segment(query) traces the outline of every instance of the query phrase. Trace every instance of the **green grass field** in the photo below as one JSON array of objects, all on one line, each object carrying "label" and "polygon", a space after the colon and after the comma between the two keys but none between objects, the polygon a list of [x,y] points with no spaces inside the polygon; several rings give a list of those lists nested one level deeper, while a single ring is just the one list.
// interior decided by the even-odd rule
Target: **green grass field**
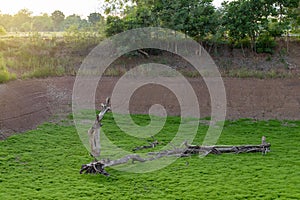
[{"label": "green grass field", "polygon": [[[201,159],[197,156],[186,158],[181,158],[167,167],[155,172],[140,174],[130,173],[109,169],[110,177],[105,177],[101,175],[79,175],[80,166],[91,161],[88,152],[83,146],[74,127],[47,123],[32,131],[22,134],[12,136],[6,140],[0,142],[0,199],[6,200],[13,199],[300,199],[300,142],[300,121],[256,121],[243,119],[236,121],[229,121],[225,123],[224,130],[217,144],[231,145],[246,144],[259,144],[263,134],[272,145],[271,152],[264,156],[259,153],[211,155]],[[133,138],[125,135],[118,129],[111,113],[105,116],[103,128],[119,147],[129,150],[136,146],[145,144],[145,140]],[[174,117],[170,117],[161,132],[156,135],[156,139],[166,144],[174,135],[168,133],[176,132],[181,119]],[[200,125],[197,136],[193,143],[199,145],[208,126]],[[143,125],[148,124],[149,117],[142,115],[134,115],[134,121]],[[157,151],[163,146],[159,146],[150,151]]]}]

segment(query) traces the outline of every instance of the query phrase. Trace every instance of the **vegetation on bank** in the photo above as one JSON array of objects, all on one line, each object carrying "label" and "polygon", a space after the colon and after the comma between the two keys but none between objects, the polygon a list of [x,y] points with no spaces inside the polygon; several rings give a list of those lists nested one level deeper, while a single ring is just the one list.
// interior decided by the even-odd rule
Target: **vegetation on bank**
[{"label": "vegetation on bank", "polygon": [[[263,121],[258,121],[247,119],[243,119],[236,121],[227,121],[222,134],[217,144],[228,145],[253,144],[260,143],[261,136],[265,135],[271,144],[271,151],[265,157],[261,153],[245,154],[211,155],[201,158],[197,156],[181,158],[172,164],[160,170],[151,173],[139,174],[130,173],[108,169],[111,176],[107,177],[99,175],[80,175],[79,171],[82,164],[90,162],[91,158],[79,139],[76,130],[73,126],[66,126],[47,123],[34,130],[21,134],[12,136],[0,143],[0,198],[8,200],[17,198],[22,199],[123,199],[299,199],[300,189],[299,159],[296,155],[300,153],[298,148],[300,125],[300,121],[279,121],[275,120]],[[146,145],[146,140],[131,137],[123,133],[116,125],[111,114],[107,114],[103,122],[105,131],[112,142],[120,147],[129,151],[136,146]],[[169,117],[165,126],[155,137],[161,143],[155,148],[148,151],[157,151],[173,138],[181,122],[179,117]],[[198,132],[193,144],[200,144],[208,127],[201,123]],[[144,115],[133,115],[134,121],[139,124],[144,125],[149,124],[149,117]]]},{"label": "vegetation on bank", "polygon": [[0,84],[3,83],[10,81],[8,80],[12,80],[16,79],[16,75],[14,73],[10,73],[7,68],[6,65],[6,63],[4,59],[2,54],[0,52]]},{"label": "vegetation on bank", "polygon": [[43,78],[52,76],[75,75],[84,58],[102,39],[101,37],[92,33],[71,31],[73,32],[65,32],[62,37],[57,37],[55,34],[44,36],[39,33],[30,33],[25,37],[13,36],[8,38],[0,39],[0,59],[2,68],[7,73],[13,72],[15,75],[11,76],[24,79],[29,78]]},{"label": "vegetation on bank", "polygon": [[[299,0],[284,0],[280,1],[276,0],[265,1],[247,0],[224,1],[219,9],[213,6],[212,0],[191,0],[187,1],[177,0],[121,0],[106,0],[106,14],[110,15],[106,18],[106,31],[107,37],[123,31],[141,27],[157,26],[167,28],[181,32],[193,38],[197,41],[202,42],[208,41],[219,44],[221,43],[233,44],[242,48],[250,48],[254,51],[260,53],[272,53],[275,43],[276,37],[286,34],[299,32],[300,18]],[[113,15],[117,12],[120,12],[121,17]]]},{"label": "vegetation on bank", "polygon": [[[300,9],[299,0],[272,0],[268,1],[246,0],[225,1],[219,9],[212,4],[212,0],[191,0],[187,1],[177,0],[120,0],[105,0],[104,9],[98,12],[92,13],[85,19],[75,14],[68,16],[56,9],[52,14],[42,14],[38,16],[33,16],[31,10],[23,9],[14,15],[0,13],[0,51],[1,55],[0,78],[0,83],[17,78],[41,78],[51,76],[74,75],[86,55],[104,38],[131,29],[150,26],[168,28],[186,34],[200,43],[214,58],[223,76],[234,77],[278,78],[293,77],[299,77],[300,72],[296,63],[291,63],[285,59],[290,52],[294,50],[292,44],[299,45]],[[124,73],[136,63],[126,63],[126,67],[122,67],[122,65],[114,65],[105,72],[107,76],[120,76]],[[243,63],[233,63],[233,58],[229,56],[229,60],[223,59],[227,56],[221,56],[223,49],[231,49],[230,55],[236,49],[241,52]],[[189,77],[199,77],[198,73],[192,70],[187,70],[182,66],[175,66],[180,72]],[[158,57],[152,58],[164,64],[165,60],[169,62],[170,58]],[[268,67],[257,66],[256,61],[261,63],[264,59]],[[134,60],[138,54],[128,55]],[[295,50],[295,55],[300,50]],[[255,62],[249,63],[248,59]],[[297,35],[291,38],[291,34]],[[252,65],[252,68],[246,65]]]},{"label": "vegetation on bank", "polygon": [[[43,78],[53,76],[63,76],[67,75],[72,76],[76,74],[82,62],[92,49],[102,41],[104,37],[100,35],[89,32],[82,32],[74,30],[62,34],[40,33],[28,33],[25,35],[17,35],[6,38],[0,38],[0,84],[17,78],[21,79],[34,78]],[[273,54],[255,54],[251,50],[243,51],[239,48],[232,48],[228,45],[212,46],[208,43],[202,43],[206,49],[214,59],[223,77],[230,77],[247,78],[251,77],[260,78],[296,78],[300,77],[300,71],[288,62],[290,54],[286,52],[285,44],[281,41],[277,41],[281,43],[281,47],[276,49]],[[185,76],[193,78],[200,77],[200,74],[184,60],[169,53],[157,51],[154,56],[149,52],[150,58],[145,58],[143,54],[136,53],[132,53],[121,57],[112,64],[105,72],[105,76],[121,76],[130,69],[138,65],[148,63],[157,63],[166,64],[177,70]],[[296,39],[289,42],[290,50],[296,53],[300,50],[296,49],[300,42]],[[291,58],[295,59],[295,54]],[[244,56],[242,52],[246,52]]]},{"label": "vegetation on bank", "polygon": [[275,43],[276,37],[293,33],[300,33],[300,4],[299,0],[270,0],[266,1],[246,0],[224,1],[218,9],[212,4],[213,0],[190,0],[188,1],[176,0],[104,0],[104,6],[98,12],[92,13],[85,19],[75,14],[67,16],[60,10],[56,10],[49,15],[45,13],[38,16],[33,16],[31,10],[23,9],[14,15],[4,14],[0,13],[0,35],[6,32],[40,32],[63,31],[74,30],[86,32],[94,32],[100,34],[104,34],[108,37],[127,30],[143,27],[162,27],[181,32],[193,38],[197,41],[202,42],[208,41],[219,44],[222,43],[232,44],[244,48],[250,48],[256,52],[272,53]]}]

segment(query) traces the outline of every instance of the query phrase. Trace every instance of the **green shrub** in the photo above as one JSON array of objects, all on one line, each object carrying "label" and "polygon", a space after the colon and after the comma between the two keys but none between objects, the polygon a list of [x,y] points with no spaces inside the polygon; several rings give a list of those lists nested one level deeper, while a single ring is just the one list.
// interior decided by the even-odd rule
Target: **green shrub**
[{"label": "green shrub", "polygon": [[274,37],[273,37],[268,34],[263,34],[259,36],[256,43],[256,52],[259,53],[268,53],[272,54],[274,53],[274,49],[277,45],[277,44]]},{"label": "green shrub", "polygon": [[2,35],[6,35],[7,32],[6,31],[4,27],[0,25],[0,37]]},{"label": "green shrub", "polygon": [[278,22],[274,23],[270,23],[269,27],[269,31],[268,29],[270,35],[274,37],[280,37],[284,32],[284,27]]},{"label": "green shrub", "polygon": [[234,42],[234,47],[237,48],[250,48],[251,46],[251,42],[250,38],[243,38],[245,39],[241,39],[239,40]]},{"label": "green shrub", "polygon": [[12,73],[11,73],[5,68],[1,69],[1,66],[0,69],[0,84],[3,83],[10,81],[8,80],[12,80],[16,79],[16,75]]},{"label": "green shrub", "polygon": [[8,81],[9,79],[9,75],[8,71],[0,70],[0,83],[4,83]]},{"label": "green shrub", "polygon": [[3,83],[8,82],[10,80],[16,79],[16,75],[9,72],[6,67],[6,63],[3,58],[3,56],[4,55],[0,54],[0,84]]}]

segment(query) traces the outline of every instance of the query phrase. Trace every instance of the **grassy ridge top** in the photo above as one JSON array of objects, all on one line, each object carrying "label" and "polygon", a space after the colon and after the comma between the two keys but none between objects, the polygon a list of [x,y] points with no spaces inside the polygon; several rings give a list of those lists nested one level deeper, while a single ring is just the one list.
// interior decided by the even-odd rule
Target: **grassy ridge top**
[{"label": "grassy ridge top", "polygon": [[[186,158],[181,158],[164,169],[150,173],[140,174],[127,173],[111,169],[107,170],[112,176],[107,178],[102,176],[79,175],[80,166],[91,161],[87,151],[83,146],[74,127],[51,124],[44,124],[37,129],[21,135],[15,135],[0,143],[0,199],[126,199],[258,199],[300,199],[300,185],[299,161],[300,121],[278,121],[274,120],[266,121],[240,120],[226,122],[223,132],[217,144],[231,145],[238,144],[258,144],[263,134],[272,145],[270,153],[263,157],[260,153],[244,154],[210,155],[202,159],[197,156]],[[118,129],[110,113],[104,120],[103,127],[117,145],[126,149],[131,149],[137,145],[145,145],[145,140],[128,137]],[[155,136],[158,141],[169,142],[174,135],[168,134],[176,130],[180,122],[179,118],[173,117],[169,119],[160,133]],[[200,125],[194,144],[200,144],[207,127],[206,125]],[[137,124],[145,125],[149,119],[143,115],[135,115],[134,119]],[[151,151],[159,150],[159,147]]]},{"label": "grassy ridge top", "polygon": [[[0,37],[0,84],[18,78],[41,78],[53,76],[75,75],[85,57],[89,54],[91,50],[103,40],[103,36],[90,32],[65,32],[60,34],[54,33],[28,33],[26,36],[12,35],[8,37]],[[203,45],[213,58],[218,66],[222,76],[244,78],[252,77],[259,78],[282,78],[299,77],[300,72],[298,68],[299,41],[296,38],[295,41],[290,41],[289,45],[290,51],[288,53],[282,43],[273,55],[269,54],[259,54],[232,47],[229,45],[207,44]],[[122,56],[118,59],[106,70],[105,75],[110,76],[120,76],[130,69],[141,64],[150,63],[156,63],[167,64],[180,72],[187,77],[200,77],[199,73],[186,61],[181,58],[170,53],[163,52],[157,55],[150,55],[150,58],[145,58],[143,55],[136,52],[132,52],[127,55]]]},{"label": "grassy ridge top", "polygon": [[42,78],[52,76],[75,75],[85,56],[90,52],[92,48],[96,46],[102,38],[99,36],[89,32],[71,33],[65,32],[63,36],[55,34],[50,35],[35,33],[30,34],[25,37],[13,36],[5,38],[0,38],[0,76],[1,74],[1,67],[7,69],[14,78]]}]

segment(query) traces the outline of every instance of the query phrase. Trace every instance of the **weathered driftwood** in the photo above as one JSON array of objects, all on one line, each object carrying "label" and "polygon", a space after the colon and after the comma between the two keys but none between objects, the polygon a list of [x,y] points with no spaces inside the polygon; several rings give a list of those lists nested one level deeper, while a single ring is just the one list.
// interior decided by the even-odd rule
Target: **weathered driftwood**
[{"label": "weathered driftwood", "polygon": [[156,147],[159,143],[158,141],[153,138],[155,137],[151,137],[155,140],[153,142],[149,142],[149,145],[145,145],[137,147],[136,147],[133,149],[131,150],[136,151],[144,149],[152,148]]},{"label": "weathered driftwood", "polygon": [[[104,116],[110,109],[109,102],[110,104],[110,100],[108,97],[105,104],[101,104],[101,112],[96,117],[96,119],[93,125],[88,131],[89,141],[91,149],[90,155],[94,157],[94,161],[88,164],[84,164],[81,168],[80,173],[97,174],[101,174],[105,176],[109,176],[109,175],[104,168],[127,163],[131,160],[133,162],[137,161],[142,162],[150,161],[158,159],[162,157],[171,156],[183,157],[190,156],[195,154],[202,155],[214,154],[231,153],[240,153],[261,152],[264,156],[270,149],[271,144],[266,142],[266,138],[264,135],[262,138],[262,143],[259,145],[247,145],[225,146],[224,145],[206,146],[190,145],[185,141],[182,146],[185,146],[179,148],[174,146],[173,149],[157,152],[152,152],[148,153],[148,157],[143,158],[136,154],[128,155],[122,158],[115,160],[103,159],[97,162],[97,157],[99,157],[101,152],[100,145],[100,129],[102,125],[101,122]],[[160,143],[156,140],[155,140],[149,144],[151,145],[146,145],[134,148],[133,151],[136,151],[144,149],[153,148]]]},{"label": "weathered driftwood", "polygon": [[101,106],[101,111],[96,117],[96,119],[93,125],[88,131],[89,140],[91,151],[90,153],[92,157],[96,160],[96,158],[100,156],[101,151],[100,146],[100,129],[102,125],[101,122],[104,116],[110,109],[109,105],[110,101],[110,98],[107,98],[105,104],[102,103]]},{"label": "weathered driftwood", "polygon": [[128,161],[132,160],[132,163],[134,163],[134,161],[145,162],[149,160],[150,159],[144,159],[142,158],[138,155],[132,154],[134,155],[128,155],[122,158],[116,160],[112,160],[112,161],[108,159],[104,159],[100,161],[95,161],[88,164],[82,165],[80,172],[81,175],[83,172],[87,174],[101,174],[105,176],[109,176],[109,175],[105,170],[104,168],[107,167],[123,164],[127,163]]},{"label": "weathered driftwood", "polygon": [[149,58],[150,58],[149,54],[141,49],[136,50],[144,56],[144,57]]},{"label": "weathered driftwood", "polygon": [[105,171],[105,167],[108,167],[117,165],[124,164],[132,160],[132,162],[136,161],[140,162],[144,162],[158,159],[162,157],[170,156],[185,157],[190,156],[196,154],[205,155],[211,154],[234,153],[245,153],[262,152],[263,155],[269,152],[271,144],[266,142],[266,138],[263,136],[261,145],[244,145],[228,146],[220,145],[210,146],[206,146],[190,145],[185,142],[183,143],[185,147],[183,148],[178,148],[174,147],[172,150],[168,150],[157,152],[152,152],[148,153],[148,158],[142,158],[138,155],[134,154],[125,156],[125,157],[116,160],[112,160],[107,159],[107,160],[104,159],[99,161],[95,161],[88,164],[82,166],[80,173],[97,174],[102,174],[106,176],[110,175]]},{"label": "weathered driftwood", "polygon": [[271,145],[268,143],[264,144],[258,145],[249,145],[229,146],[222,146],[218,145],[214,146],[204,146],[188,145],[188,147],[183,153],[183,155],[200,154],[208,155],[209,154],[213,154],[232,153],[244,153],[257,152],[261,152],[264,154],[266,154],[269,150]]},{"label": "weathered driftwood", "polygon": [[105,176],[109,176],[109,175],[104,169],[104,164],[103,164],[100,162],[94,161],[96,162],[93,162],[89,164],[82,165],[82,167],[80,171],[80,173],[81,175],[84,171],[87,174],[101,174]]}]

